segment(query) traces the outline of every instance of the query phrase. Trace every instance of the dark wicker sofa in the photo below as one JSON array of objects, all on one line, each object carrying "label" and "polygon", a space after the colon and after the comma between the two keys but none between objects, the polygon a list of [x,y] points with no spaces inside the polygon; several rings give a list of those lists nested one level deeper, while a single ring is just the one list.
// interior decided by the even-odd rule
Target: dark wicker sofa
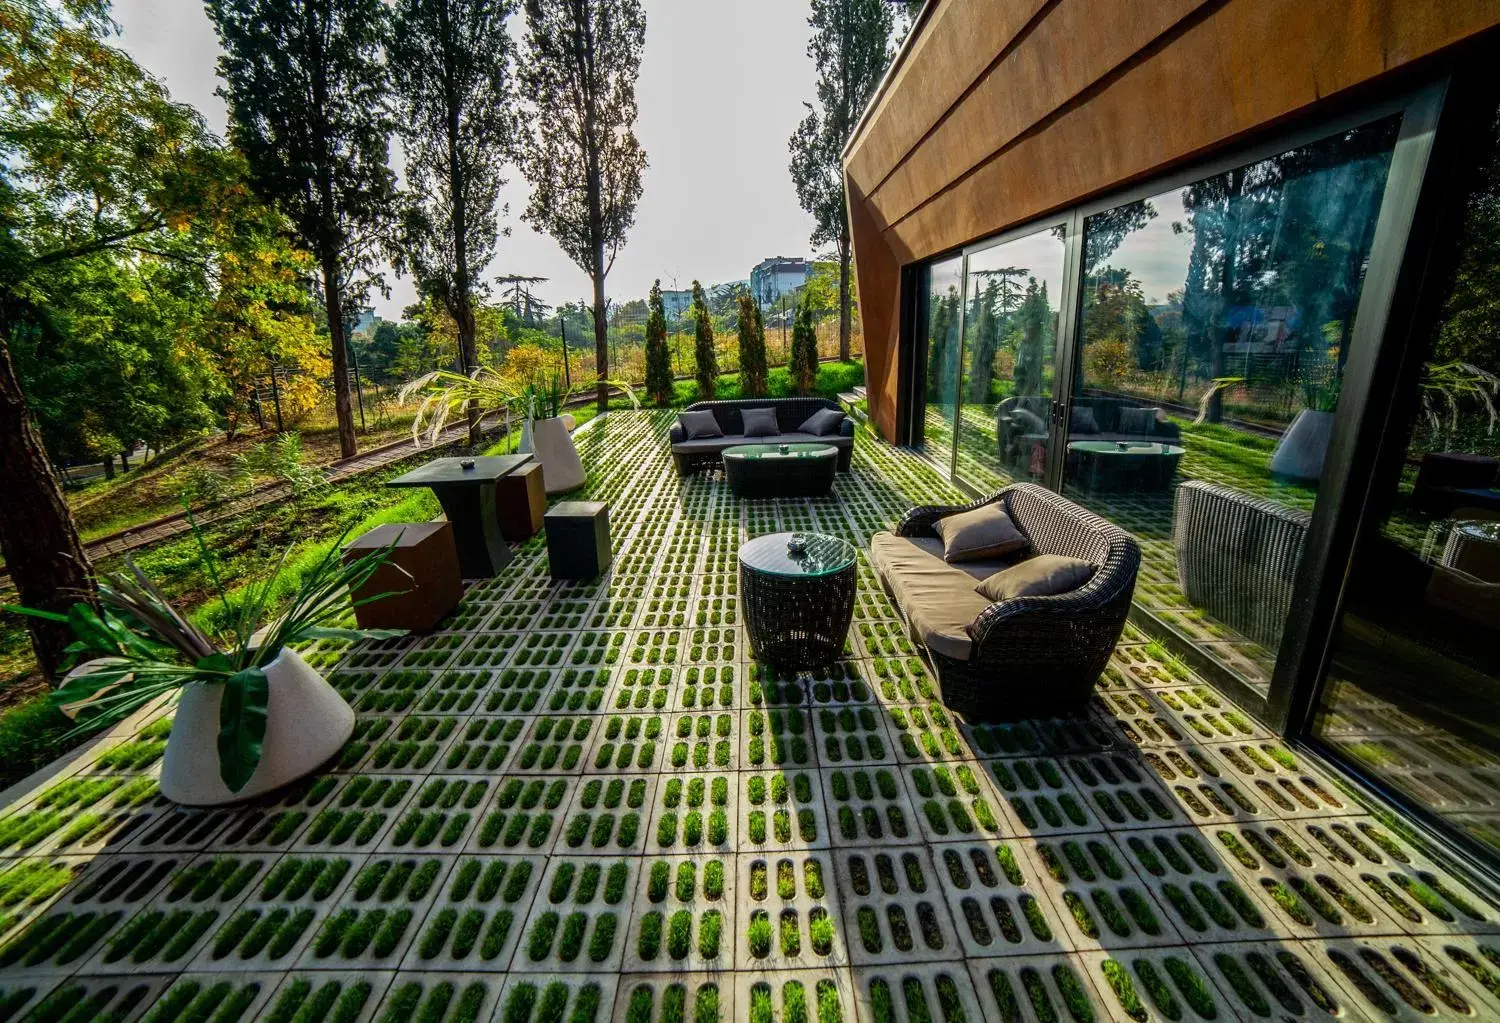
[{"label": "dark wicker sofa", "polygon": [[[750,443],[816,443],[832,445],[838,449],[837,472],[847,472],[850,467],[854,442],[854,421],[846,416],[837,435],[817,436],[798,432],[798,427],[820,409],[842,410],[837,402],[830,399],[808,397],[779,399],[767,398],[696,402],[683,411],[711,411],[725,436],[688,440],[680,424],[674,422],[669,435],[673,460],[679,475],[686,476],[705,468],[718,468],[722,463],[722,451],[728,447]],[[774,408],[780,435],[750,438],[744,436],[741,410],[758,408]]]},{"label": "dark wicker sofa", "polygon": [[[1093,424],[1079,416],[1070,427],[1068,440],[1087,440],[1180,443],[1179,426],[1162,416],[1153,419],[1147,428],[1126,429],[1121,420],[1123,411],[1149,407],[1136,400],[1098,395],[1076,395],[1073,400],[1074,410],[1089,410]],[[996,434],[998,453],[1004,465],[1025,465],[1030,456],[1030,446],[1026,441],[1046,432],[1052,404],[1050,396],[1024,395],[1005,398],[996,406]]]},{"label": "dark wicker sofa", "polygon": [[[966,506],[925,506],[910,510],[893,533],[877,533],[871,542],[871,560],[883,585],[904,616],[915,640],[925,646],[938,673],[944,704],[976,720],[1002,720],[1082,712],[1122,632],[1131,603],[1140,561],[1139,545],[1129,533],[1063,497],[1034,484],[1018,483]],[[1032,553],[1060,554],[1090,560],[1099,567],[1086,585],[1062,595],[1017,598],[992,604],[972,589],[977,582],[1008,566],[1004,561],[945,563],[941,544],[932,527],[939,517],[1001,501],[1016,526],[1030,538]]]}]

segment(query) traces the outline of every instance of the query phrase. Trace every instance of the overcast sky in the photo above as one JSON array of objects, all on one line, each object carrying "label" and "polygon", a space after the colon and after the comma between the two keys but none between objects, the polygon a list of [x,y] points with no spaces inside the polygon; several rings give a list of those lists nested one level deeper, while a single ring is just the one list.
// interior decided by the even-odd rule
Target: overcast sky
[{"label": "overcast sky", "polygon": [[[647,17],[646,44],[638,90],[638,134],[649,160],[635,226],[608,279],[607,294],[623,300],[645,296],[654,278],[686,288],[695,277],[705,284],[748,277],[751,266],[765,257],[812,255],[808,243],[813,221],[798,205],[788,173],[787,140],[813,95],[814,71],[807,50],[806,0],[644,0]],[[217,39],[200,0],[115,0],[114,15],[123,28],[122,46],[168,86],[175,98],[196,106],[222,134],[227,114],[216,90]],[[514,172],[505,192],[511,236],[503,240],[487,275],[524,274],[550,278],[535,293],[553,305],[591,295],[589,280],[549,238],[520,221],[529,190]],[[391,319],[416,298],[411,283],[388,274],[392,298],[375,297],[376,309]]]}]

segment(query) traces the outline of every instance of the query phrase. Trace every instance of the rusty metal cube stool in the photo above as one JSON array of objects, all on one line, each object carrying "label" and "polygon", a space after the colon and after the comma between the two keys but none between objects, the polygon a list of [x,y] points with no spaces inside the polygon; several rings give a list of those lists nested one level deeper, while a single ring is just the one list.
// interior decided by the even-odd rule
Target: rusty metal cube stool
[{"label": "rusty metal cube stool", "polygon": [[363,628],[387,628],[429,631],[451,612],[462,597],[462,582],[452,526],[447,520],[422,523],[395,523],[378,526],[344,547],[345,564],[380,549],[391,548],[388,558],[350,597],[355,602],[384,593],[390,595],[355,608],[356,621]]},{"label": "rusty metal cube stool", "polygon": [[541,462],[530,462],[498,481],[496,487],[497,515],[502,533],[507,541],[522,542],[533,536],[543,528],[543,517],[546,511],[546,496]]},{"label": "rusty metal cube stool", "polygon": [[607,505],[600,502],[567,501],[554,505],[544,516],[551,577],[559,579],[588,579],[600,576],[608,567],[612,558]]}]

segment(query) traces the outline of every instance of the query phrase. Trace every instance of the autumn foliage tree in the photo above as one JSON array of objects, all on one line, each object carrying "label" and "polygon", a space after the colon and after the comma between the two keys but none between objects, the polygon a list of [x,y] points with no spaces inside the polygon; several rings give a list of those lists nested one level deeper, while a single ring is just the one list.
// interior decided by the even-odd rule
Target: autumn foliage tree
[{"label": "autumn foliage tree", "polygon": [[711,316],[703,289],[698,281],[692,282],[696,378],[699,400],[710,400],[714,399],[719,371]]},{"label": "autumn foliage tree", "polygon": [[739,360],[741,391],[744,397],[763,397],[767,394],[768,376],[764,328],[758,302],[749,293],[741,293],[738,299],[738,312]]},{"label": "autumn foliage tree", "polygon": [[645,338],[645,387],[651,398],[661,407],[665,407],[671,399],[673,391],[673,377],[668,346],[664,306],[658,278],[654,283],[649,296],[649,310]]}]

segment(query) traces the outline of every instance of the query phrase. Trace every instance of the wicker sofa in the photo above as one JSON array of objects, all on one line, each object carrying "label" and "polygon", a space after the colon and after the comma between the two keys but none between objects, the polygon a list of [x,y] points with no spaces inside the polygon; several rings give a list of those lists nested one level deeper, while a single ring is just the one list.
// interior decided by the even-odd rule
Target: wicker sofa
[{"label": "wicker sofa", "polygon": [[[711,438],[687,439],[680,423],[673,423],[669,436],[673,460],[679,475],[686,476],[705,468],[718,468],[722,463],[722,451],[728,447],[750,443],[817,443],[831,445],[838,449],[837,472],[849,471],[854,443],[854,422],[846,416],[837,435],[817,436],[798,432],[798,427],[821,408],[842,411],[838,402],[829,399],[808,397],[775,399],[770,398],[696,402],[683,411],[711,411],[724,436]],[[741,415],[742,409],[774,408],[780,433],[776,436],[745,438]]]},{"label": "wicker sofa", "polygon": [[1173,534],[1179,586],[1190,603],[1264,647],[1275,650],[1290,610],[1294,579],[1301,557],[1310,519],[1308,513],[1222,485],[1190,480],[1179,487],[1175,496]]},{"label": "wicker sofa", "polygon": [[[972,719],[1003,720],[1082,712],[1122,632],[1131,603],[1140,561],[1140,549],[1132,535],[1063,497],[1034,484],[1019,483],[966,506],[924,506],[908,511],[894,533],[876,533],[871,542],[871,561],[885,589],[906,620],[913,639],[925,647],[938,674],[944,703]],[[1074,591],[1054,596],[1017,598],[992,604],[973,589],[978,582],[1008,565],[1003,561],[945,562],[933,525],[942,516],[999,501],[1017,526],[1030,539],[1033,552],[1065,555],[1090,560],[1099,567],[1087,583]]]},{"label": "wicker sofa", "polygon": [[[1152,420],[1149,429],[1123,430],[1121,423],[1122,410],[1150,407],[1136,401],[1117,397],[1078,395],[1073,398],[1073,409],[1078,410],[1088,409],[1092,414],[1094,429],[1089,429],[1081,417],[1069,432],[1069,440],[1132,441],[1174,443],[1180,441],[1180,431],[1176,424],[1162,417]],[[998,453],[1004,465],[1024,465],[1031,454],[1027,439],[1046,433],[1052,402],[1048,396],[1026,395],[1005,398],[996,406],[996,434]]]}]

